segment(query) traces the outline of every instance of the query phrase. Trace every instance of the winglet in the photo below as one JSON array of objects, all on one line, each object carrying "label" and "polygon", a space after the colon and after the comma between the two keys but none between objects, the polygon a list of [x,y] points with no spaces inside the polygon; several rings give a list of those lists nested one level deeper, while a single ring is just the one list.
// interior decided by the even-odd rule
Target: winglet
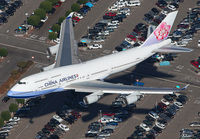
[{"label": "winglet", "polygon": [[75,12],[71,12],[67,17],[66,19],[72,18],[72,17],[74,13]]},{"label": "winglet", "polygon": [[186,86],[181,89],[181,90],[185,90],[190,84],[187,84]]}]

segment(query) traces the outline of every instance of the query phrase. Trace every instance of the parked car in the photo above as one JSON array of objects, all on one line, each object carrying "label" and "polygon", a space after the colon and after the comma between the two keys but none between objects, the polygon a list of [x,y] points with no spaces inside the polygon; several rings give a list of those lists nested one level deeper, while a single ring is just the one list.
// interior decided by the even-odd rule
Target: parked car
[{"label": "parked car", "polygon": [[33,27],[38,30],[43,26],[44,22],[41,22],[36,26]]},{"label": "parked car", "polygon": [[100,44],[91,44],[93,45],[89,45],[88,48],[89,49],[98,49],[102,48],[102,45]]},{"label": "parked car", "polygon": [[6,96],[2,99],[3,104],[4,103],[6,103],[9,99],[10,101],[10,97]]}]

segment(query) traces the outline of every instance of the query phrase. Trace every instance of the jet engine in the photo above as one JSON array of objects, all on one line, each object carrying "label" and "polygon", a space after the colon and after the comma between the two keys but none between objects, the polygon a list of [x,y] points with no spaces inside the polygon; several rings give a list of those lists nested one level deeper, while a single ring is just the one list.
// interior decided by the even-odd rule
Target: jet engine
[{"label": "jet engine", "polygon": [[124,103],[127,105],[133,103],[134,103],[141,97],[139,95],[131,94],[127,96],[124,98]]},{"label": "jet engine", "polygon": [[102,91],[98,91],[93,93],[89,95],[88,95],[83,98],[83,102],[86,104],[91,104],[98,101],[101,97],[102,99],[102,97],[104,93]]}]

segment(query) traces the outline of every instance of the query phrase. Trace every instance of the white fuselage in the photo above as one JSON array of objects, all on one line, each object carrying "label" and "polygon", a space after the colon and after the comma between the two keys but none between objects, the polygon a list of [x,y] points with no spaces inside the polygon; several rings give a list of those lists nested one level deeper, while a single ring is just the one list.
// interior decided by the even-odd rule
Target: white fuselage
[{"label": "white fuselage", "polygon": [[115,73],[122,71],[131,67],[143,61],[154,54],[153,50],[157,49],[170,43],[167,39],[164,41],[159,43],[151,46],[145,47],[138,47],[117,53],[102,57],[78,64],[61,67],[57,68],[47,71],[35,74],[27,77],[21,80],[24,84],[17,84],[11,89],[10,94],[8,93],[9,96],[14,97],[20,97],[20,95],[25,98],[26,97],[32,97],[53,92],[55,92],[63,90],[69,85],[73,83],[94,80],[99,79],[103,79],[108,76]]}]

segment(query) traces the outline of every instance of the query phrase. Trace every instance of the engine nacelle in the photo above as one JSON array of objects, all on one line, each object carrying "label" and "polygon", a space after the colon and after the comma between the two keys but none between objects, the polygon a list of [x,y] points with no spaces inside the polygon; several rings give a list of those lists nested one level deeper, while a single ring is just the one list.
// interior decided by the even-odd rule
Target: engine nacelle
[{"label": "engine nacelle", "polygon": [[102,97],[104,93],[102,91],[98,91],[93,93],[89,95],[88,95],[83,98],[83,102],[86,104],[91,104],[98,101],[101,97],[102,99]]},{"label": "engine nacelle", "polygon": [[42,71],[45,71],[53,69],[55,67],[55,63],[53,63],[53,64],[46,67],[44,67],[40,70]]},{"label": "engine nacelle", "polygon": [[124,98],[124,103],[127,105],[133,103],[135,103],[140,97],[140,96],[133,94],[131,94],[127,96]]}]

